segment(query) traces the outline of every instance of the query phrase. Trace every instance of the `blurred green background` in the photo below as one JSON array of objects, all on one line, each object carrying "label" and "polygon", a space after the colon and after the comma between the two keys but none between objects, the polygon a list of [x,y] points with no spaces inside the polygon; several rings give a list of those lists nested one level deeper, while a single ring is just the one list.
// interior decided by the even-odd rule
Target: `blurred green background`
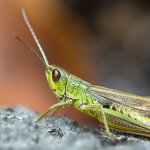
[{"label": "blurred green background", "polygon": [[[32,45],[36,49],[37,49],[36,45],[28,29],[25,24],[21,14],[21,8],[24,7],[27,13],[29,19],[45,51],[50,63],[59,65],[68,70],[73,74],[78,76],[85,80],[94,84],[134,93],[141,95],[150,95],[150,4],[148,1],[132,0],[121,1],[117,0],[112,1],[108,0],[24,0],[7,0],[0,2],[0,105],[2,106],[18,104],[23,104],[34,109],[34,110],[42,112],[51,105],[57,102],[57,100],[50,90],[46,80],[43,67],[38,59],[14,38],[17,35]],[[65,114],[83,124],[95,125],[96,123],[92,119],[77,111],[72,107],[61,109],[57,114]]]}]

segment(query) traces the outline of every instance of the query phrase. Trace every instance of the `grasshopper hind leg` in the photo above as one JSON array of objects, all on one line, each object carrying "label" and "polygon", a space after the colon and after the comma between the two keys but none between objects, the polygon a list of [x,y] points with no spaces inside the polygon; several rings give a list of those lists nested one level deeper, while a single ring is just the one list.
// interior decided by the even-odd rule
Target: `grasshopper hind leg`
[{"label": "grasshopper hind leg", "polygon": [[111,140],[116,140],[116,135],[111,132],[110,131],[107,121],[104,111],[103,106],[101,105],[99,105],[99,107],[101,111],[101,115],[105,129],[106,134],[108,135]]},{"label": "grasshopper hind leg", "polygon": [[111,141],[112,144],[114,144],[118,142],[126,141],[127,139],[127,137],[125,136],[121,137],[117,137],[115,133],[114,135],[111,131],[110,133],[110,128],[109,128],[107,119],[109,118],[106,119],[106,116],[104,111],[104,107],[101,105],[100,104],[101,110],[101,114],[98,120],[104,124],[105,131]]},{"label": "grasshopper hind leg", "polygon": [[[112,141],[116,141],[116,136],[111,132],[110,131],[107,121],[104,110],[103,106],[100,104],[87,104],[89,105],[84,105],[80,106],[79,110],[86,112],[87,114],[91,114],[91,116],[92,116],[97,119],[102,123],[104,124],[105,131],[108,136]],[[90,112],[93,112],[92,115]]]}]

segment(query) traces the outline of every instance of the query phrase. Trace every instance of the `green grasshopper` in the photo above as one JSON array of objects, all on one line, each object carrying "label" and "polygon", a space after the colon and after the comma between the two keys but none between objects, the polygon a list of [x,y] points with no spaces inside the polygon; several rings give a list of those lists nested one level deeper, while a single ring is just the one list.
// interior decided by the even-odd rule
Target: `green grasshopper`
[{"label": "green grasshopper", "polygon": [[113,137],[113,135],[110,131],[110,129],[125,133],[143,136],[150,137],[150,97],[145,97],[116,90],[99,86],[93,85],[71,74],[67,71],[59,66],[53,65],[49,65],[48,61],[44,52],[28,20],[24,10],[22,10],[23,17],[37,45],[41,53],[43,58],[40,57],[31,46],[26,43],[19,38],[18,39],[38,56],[43,63],[45,67],[45,72],[48,83],[51,89],[59,100],[59,102],[55,104],[50,107],[41,115],[39,117],[36,121],[37,122],[43,118],[48,113],[53,110],[57,110],[59,108],[63,106],[67,106],[73,104],[79,111],[83,112],[92,117],[98,120],[103,126],[106,132],[109,137]]}]

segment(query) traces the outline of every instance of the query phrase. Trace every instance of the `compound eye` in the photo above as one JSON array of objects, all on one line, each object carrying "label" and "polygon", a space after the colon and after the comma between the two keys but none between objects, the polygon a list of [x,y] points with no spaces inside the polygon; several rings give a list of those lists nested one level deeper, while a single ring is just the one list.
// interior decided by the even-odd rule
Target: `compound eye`
[{"label": "compound eye", "polygon": [[52,79],[55,83],[58,82],[61,76],[60,71],[56,69],[55,68],[52,72]]}]

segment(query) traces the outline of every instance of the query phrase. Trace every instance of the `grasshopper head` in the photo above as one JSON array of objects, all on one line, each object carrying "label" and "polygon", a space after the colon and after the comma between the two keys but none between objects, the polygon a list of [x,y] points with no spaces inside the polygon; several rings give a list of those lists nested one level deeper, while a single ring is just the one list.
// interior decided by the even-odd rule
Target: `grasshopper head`
[{"label": "grasshopper head", "polygon": [[66,91],[66,85],[68,80],[67,79],[69,75],[65,70],[60,67],[59,67],[55,65],[49,65],[46,70],[46,76],[48,83],[50,87],[53,91],[56,96],[60,99],[62,99]]},{"label": "grasshopper head", "polygon": [[70,75],[67,72],[60,67],[53,65],[49,65],[47,58],[37,37],[36,36],[36,35],[33,30],[31,25],[27,17],[24,9],[22,9],[22,14],[26,24],[30,31],[39,49],[41,53],[42,57],[27,43],[22,40],[18,37],[15,37],[22,43],[38,57],[44,65],[44,66],[46,69],[46,77],[49,84],[49,85],[55,94],[59,99],[62,99],[66,91],[67,77]]}]

